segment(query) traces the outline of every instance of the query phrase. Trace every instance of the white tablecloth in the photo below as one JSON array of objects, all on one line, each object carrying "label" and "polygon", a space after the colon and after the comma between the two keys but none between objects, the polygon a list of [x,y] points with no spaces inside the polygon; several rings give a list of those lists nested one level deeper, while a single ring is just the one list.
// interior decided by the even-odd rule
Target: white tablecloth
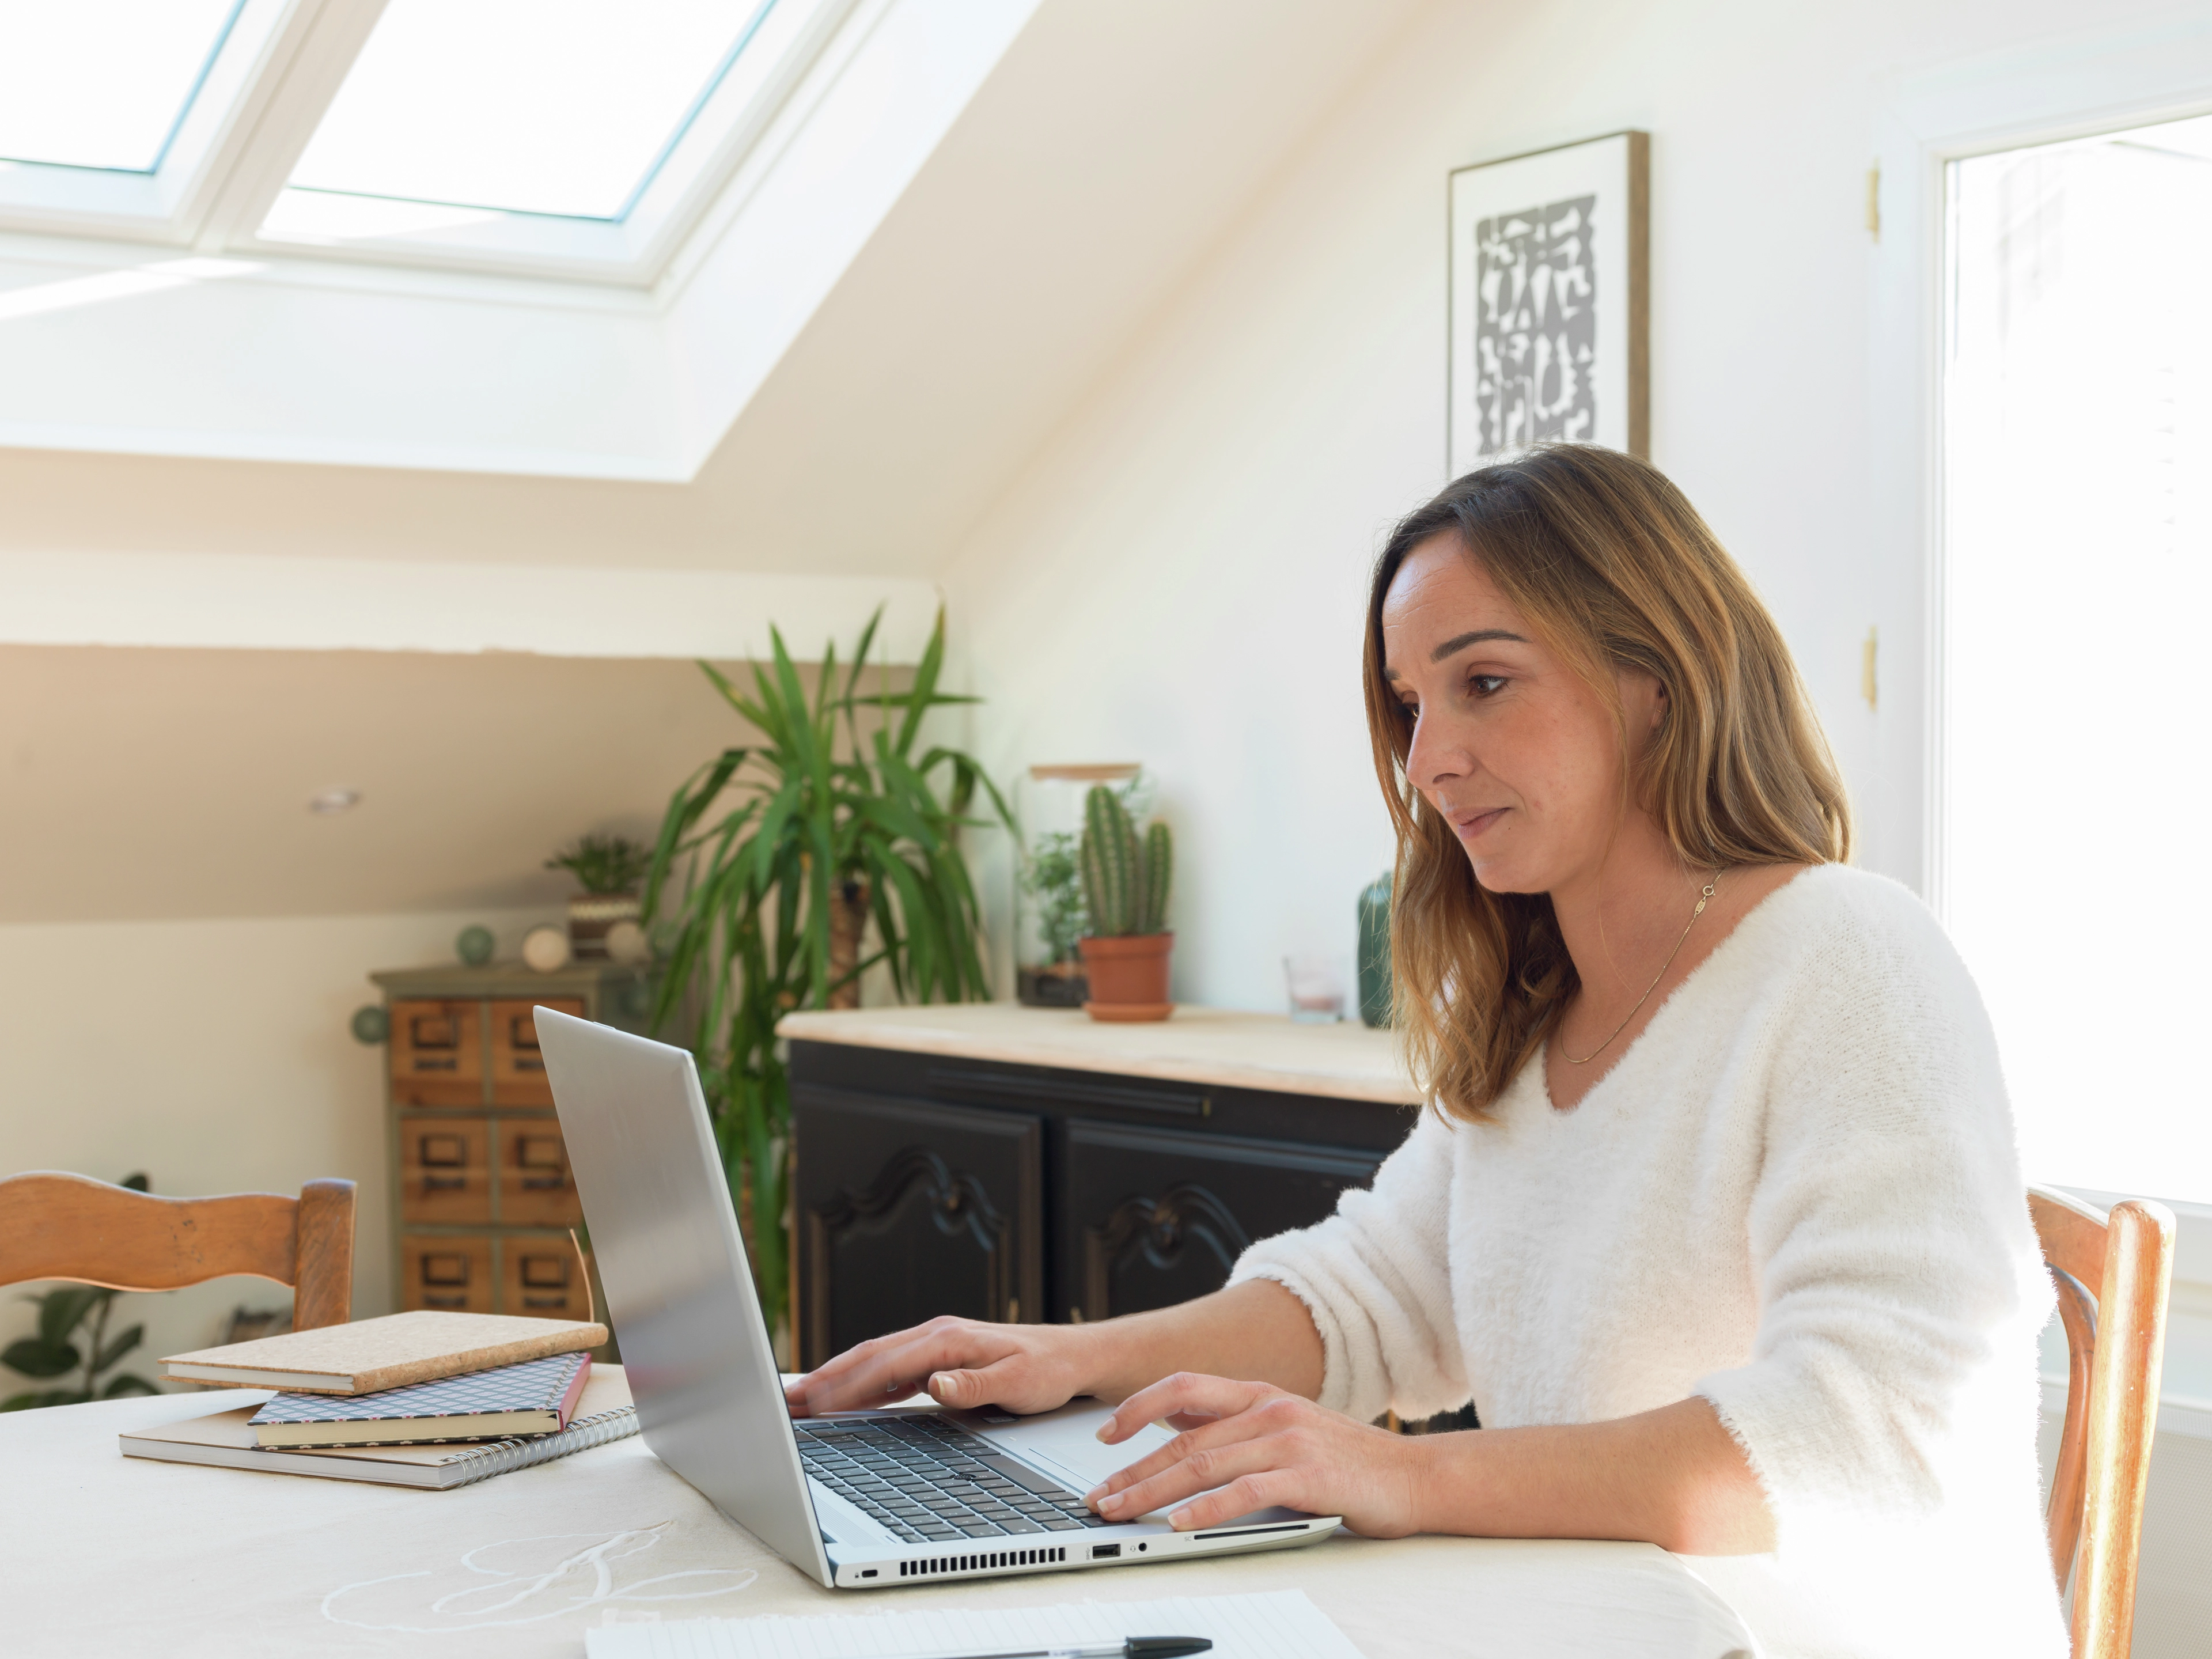
[{"label": "white tablecloth", "polygon": [[471,1659],[581,1658],[586,1629],[623,1620],[847,1612],[925,1601],[981,1607],[1303,1588],[1370,1659],[1605,1656],[1714,1659],[1753,1644],[1730,1609],[1678,1559],[1649,1545],[1421,1538],[1382,1542],[1343,1536],[1307,1548],[1199,1562],[834,1594],[819,1588],[725,1518],[651,1455],[640,1437],[446,1492],[125,1459],[116,1434],[256,1401],[253,1391],[212,1391],[0,1415],[0,1649],[13,1659],[133,1655],[172,1659],[252,1659],[255,1656],[450,1655]]}]

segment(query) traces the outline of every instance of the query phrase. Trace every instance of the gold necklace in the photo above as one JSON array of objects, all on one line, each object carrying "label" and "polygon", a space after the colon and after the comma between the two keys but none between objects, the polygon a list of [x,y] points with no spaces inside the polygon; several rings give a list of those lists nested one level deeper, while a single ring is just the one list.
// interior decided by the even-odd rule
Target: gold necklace
[{"label": "gold necklace", "polygon": [[1615,1030],[1595,1049],[1579,1059],[1565,1054],[1563,1031],[1558,1046],[1560,1057],[1569,1064],[1577,1066],[1587,1064],[1605,1051],[1634,1018],[1676,958],[1692,928],[1715,894],[1717,882],[1705,884],[1692,915],[1675,945],[1653,980]]}]

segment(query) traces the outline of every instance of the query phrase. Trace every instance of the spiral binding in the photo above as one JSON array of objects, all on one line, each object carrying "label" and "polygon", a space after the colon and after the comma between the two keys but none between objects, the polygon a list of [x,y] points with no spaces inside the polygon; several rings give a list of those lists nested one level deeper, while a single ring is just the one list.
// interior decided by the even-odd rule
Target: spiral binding
[{"label": "spiral binding", "polygon": [[568,1428],[556,1435],[524,1439],[512,1438],[480,1446],[453,1458],[445,1468],[463,1467],[465,1473],[445,1485],[449,1489],[625,1438],[640,1431],[635,1407],[623,1407],[572,1422]]}]

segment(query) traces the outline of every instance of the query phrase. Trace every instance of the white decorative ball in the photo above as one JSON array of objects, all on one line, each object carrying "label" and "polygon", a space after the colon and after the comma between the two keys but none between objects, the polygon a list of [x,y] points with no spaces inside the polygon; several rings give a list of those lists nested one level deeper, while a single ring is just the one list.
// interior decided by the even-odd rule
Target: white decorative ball
[{"label": "white decorative ball", "polygon": [[650,960],[652,954],[651,944],[643,927],[636,921],[623,920],[613,922],[605,935],[604,944],[608,957],[616,963],[624,965],[639,965]]},{"label": "white decorative ball", "polygon": [[546,923],[532,929],[525,937],[521,948],[522,958],[530,968],[541,972],[552,972],[567,966],[572,958],[571,942],[565,927]]}]

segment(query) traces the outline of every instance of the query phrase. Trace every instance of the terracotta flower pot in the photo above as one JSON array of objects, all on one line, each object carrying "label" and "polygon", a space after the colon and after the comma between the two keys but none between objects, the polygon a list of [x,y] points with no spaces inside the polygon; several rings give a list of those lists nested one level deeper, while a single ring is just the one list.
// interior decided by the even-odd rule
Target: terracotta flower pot
[{"label": "terracotta flower pot", "polygon": [[1175,1006],[1169,999],[1170,954],[1174,936],[1172,933],[1114,937],[1085,937],[1080,942],[1091,998],[1082,1006],[1094,1020],[1114,1022],[1161,1021],[1169,1018]]}]

